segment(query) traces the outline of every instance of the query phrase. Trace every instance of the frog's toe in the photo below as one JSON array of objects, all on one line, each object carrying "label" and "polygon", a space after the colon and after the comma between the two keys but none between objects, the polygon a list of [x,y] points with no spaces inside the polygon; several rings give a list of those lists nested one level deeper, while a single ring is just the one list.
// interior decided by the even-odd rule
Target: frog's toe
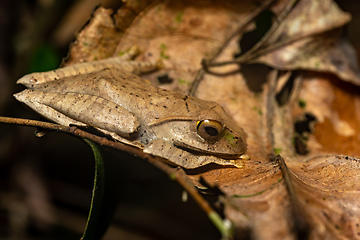
[{"label": "frog's toe", "polygon": [[37,83],[39,81],[32,75],[34,74],[30,74],[26,75],[17,80],[16,84],[21,84],[27,87],[31,86],[32,85]]}]

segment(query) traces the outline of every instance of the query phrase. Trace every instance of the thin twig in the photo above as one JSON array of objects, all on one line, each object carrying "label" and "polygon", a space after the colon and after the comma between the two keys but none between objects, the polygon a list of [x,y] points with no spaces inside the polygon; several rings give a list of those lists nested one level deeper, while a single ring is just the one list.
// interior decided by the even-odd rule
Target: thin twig
[{"label": "thin twig", "polygon": [[299,201],[293,183],[290,173],[290,171],[281,155],[276,156],[276,160],[278,163],[282,172],[284,179],[289,195],[291,203],[291,209],[292,215],[293,225],[295,232],[297,235],[297,239],[308,239],[310,230],[310,225],[307,220],[306,216],[306,212],[304,208]]},{"label": "thin twig", "polygon": [[202,64],[203,68],[199,70],[194,80],[190,89],[189,94],[190,96],[194,96],[196,92],[201,80],[206,72],[207,66],[212,66],[212,62],[215,58],[219,56],[220,54],[233,38],[235,37],[243,31],[245,27],[265,9],[272,4],[275,0],[268,0],[264,2],[259,7],[255,9],[255,11],[250,14],[240,25],[236,31],[234,31],[232,35],[227,38],[219,49],[211,56],[206,60],[203,60]]},{"label": "thin twig", "polygon": [[275,102],[276,86],[279,75],[279,71],[278,70],[274,70],[269,74],[269,78],[268,81],[265,86],[264,91],[264,109],[266,132],[266,146],[269,156],[275,156],[274,143],[275,145],[273,127],[273,122],[275,107]]},{"label": "thin twig", "polygon": [[158,168],[177,181],[194,199],[205,212],[208,215],[215,212],[211,207],[207,201],[202,197],[194,186],[188,179],[185,173],[179,171],[175,168],[173,168],[163,162],[161,158],[144,153],[141,149],[121,143],[122,142],[115,142],[106,138],[95,135],[82,130],[74,126],[68,127],[53,123],[45,122],[34,120],[16,118],[4,117],[0,116],[0,123],[12,124],[26,126],[38,127],[46,129],[51,130],[57,131],[69,134],[79,137],[88,139],[101,145],[113,148],[122,151],[126,152],[130,154],[146,160],[150,163]]},{"label": "thin twig", "polygon": [[[207,67],[215,67],[222,66],[230,64],[239,64],[243,63],[248,62],[252,59],[253,59],[260,55],[260,53],[261,52],[257,52],[257,51],[270,37],[280,25],[280,24],[286,17],[293,8],[298,0],[291,0],[277,18],[275,22],[262,38],[249,50],[242,55],[237,58],[237,59],[229,61],[225,61],[221,62],[213,63],[208,64]],[[264,49],[261,53],[266,52],[269,49]],[[269,46],[270,49],[273,49],[273,46]]]}]

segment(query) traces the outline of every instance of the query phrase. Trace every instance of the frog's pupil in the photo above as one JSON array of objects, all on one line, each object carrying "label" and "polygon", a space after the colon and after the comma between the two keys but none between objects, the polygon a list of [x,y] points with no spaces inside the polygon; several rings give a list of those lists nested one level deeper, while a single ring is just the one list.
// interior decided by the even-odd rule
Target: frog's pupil
[{"label": "frog's pupil", "polygon": [[217,136],[219,133],[215,128],[211,127],[205,127],[205,130],[207,133],[208,134],[211,136]]}]

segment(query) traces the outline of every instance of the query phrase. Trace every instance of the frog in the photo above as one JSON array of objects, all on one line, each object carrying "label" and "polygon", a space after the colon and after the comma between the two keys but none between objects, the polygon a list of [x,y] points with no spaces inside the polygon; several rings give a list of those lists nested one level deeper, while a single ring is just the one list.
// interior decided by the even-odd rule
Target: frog
[{"label": "frog", "polygon": [[246,134],[218,103],[204,100],[178,92],[151,85],[150,83],[139,76],[143,72],[154,70],[157,64],[145,61],[140,62],[118,57],[75,64],[49,71],[28,74],[19,79],[16,83],[24,85],[27,89],[13,95],[16,99],[44,117],[59,124],[66,126],[74,125],[84,127],[92,127],[111,137],[113,140],[142,149],[146,153],[159,157],[164,161],[174,166],[179,166],[186,169],[195,169],[212,163],[222,166],[227,166],[241,168],[245,165],[241,159],[248,158],[245,153],[247,149]]}]

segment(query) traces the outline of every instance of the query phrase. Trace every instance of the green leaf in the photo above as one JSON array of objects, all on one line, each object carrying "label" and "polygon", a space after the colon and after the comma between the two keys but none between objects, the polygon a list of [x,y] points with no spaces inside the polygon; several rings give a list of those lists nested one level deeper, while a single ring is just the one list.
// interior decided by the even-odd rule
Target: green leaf
[{"label": "green leaf", "polygon": [[[100,216],[102,211],[104,199],[105,185],[105,173],[104,162],[98,145],[91,141],[86,139],[83,140],[91,147],[95,158],[95,173],[94,184],[91,203],[89,214],[85,230],[83,235],[81,239],[84,240],[89,240],[98,239],[102,236],[98,236],[99,228],[101,216]],[[100,235],[102,235],[103,231],[101,231]]]},{"label": "green leaf", "polygon": [[61,58],[55,48],[48,44],[42,44],[36,48],[32,56],[32,57],[29,68],[29,72],[42,72],[51,70],[56,69],[59,65],[61,61]]}]

